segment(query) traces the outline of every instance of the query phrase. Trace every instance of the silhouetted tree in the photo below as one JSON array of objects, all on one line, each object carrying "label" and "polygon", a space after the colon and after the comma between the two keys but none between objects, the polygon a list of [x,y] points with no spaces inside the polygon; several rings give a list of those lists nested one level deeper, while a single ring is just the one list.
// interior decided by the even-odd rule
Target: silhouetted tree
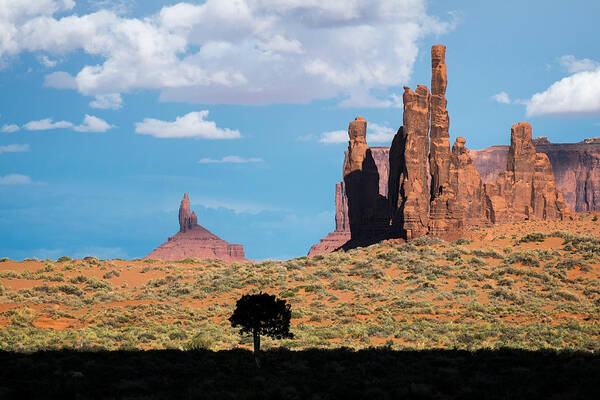
[{"label": "silhouetted tree", "polygon": [[254,346],[254,356],[256,364],[260,368],[259,354],[260,350],[260,335],[266,335],[276,339],[287,338],[292,338],[293,334],[289,333],[291,313],[291,306],[284,300],[277,299],[274,295],[260,292],[259,294],[250,294],[244,295],[237,301],[235,310],[229,319],[233,328],[240,327],[240,334],[249,333],[253,334]]}]

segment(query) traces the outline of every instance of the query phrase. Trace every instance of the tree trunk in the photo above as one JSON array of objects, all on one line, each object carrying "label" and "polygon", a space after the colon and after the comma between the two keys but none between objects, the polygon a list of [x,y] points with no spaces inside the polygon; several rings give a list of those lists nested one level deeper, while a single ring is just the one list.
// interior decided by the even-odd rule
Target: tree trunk
[{"label": "tree trunk", "polygon": [[254,357],[257,367],[260,368],[260,361],[259,357],[260,349],[260,336],[257,330],[253,330],[254,346]]}]

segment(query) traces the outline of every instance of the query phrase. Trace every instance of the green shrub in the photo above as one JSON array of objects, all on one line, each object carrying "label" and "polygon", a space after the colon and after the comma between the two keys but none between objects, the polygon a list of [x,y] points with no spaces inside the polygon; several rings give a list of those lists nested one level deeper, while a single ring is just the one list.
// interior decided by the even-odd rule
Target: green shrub
[{"label": "green shrub", "polygon": [[546,237],[545,233],[535,232],[527,234],[521,238],[518,242],[519,243],[532,242],[543,242]]},{"label": "green shrub", "polygon": [[70,282],[74,284],[78,284],[87,282],[88,278],[86,276],[82,275],[77,275],[77,276],[70,278],[69,281]]},{"label": "green shrub", "polygon": [[111,270],[103,275],[103,279],[109,279],[113,277],[119,277],[120,275],[120,273],[119,272],[115,270]]},{"label": "green shrub", "polygon": [[58,286],[58,290],[68,295],[73,295],[80,296],[83,294],[82,290],[77,287],[78,286],[64,284],[66,285],[62,285]]},{"label": "green shrub", "polygon": [[504,258],[504,264],[514,264],[518,262],[522,263],[523,265],[536,267],[539,266],[539,261],[536,252],[516,252],[511,254]]},{"label": "green shrub", "polygon": [[210,350],[213,344],[213,340],[209,337],[203,334],[199,334],[193,337],[191,341],[187,343],[184,347],[187,350]]},{"label": "green shrub", "polygon": [[59,258],[58,257],[57,262],[63,263],[62,262],[72,261],[71,257],[67,256],[63,256]]},{"label": "green shrub", "polygon": [[463,238],[461,238],[451,243],[452,246],[463,245],[469,244],[470,242],[470,240]]}]

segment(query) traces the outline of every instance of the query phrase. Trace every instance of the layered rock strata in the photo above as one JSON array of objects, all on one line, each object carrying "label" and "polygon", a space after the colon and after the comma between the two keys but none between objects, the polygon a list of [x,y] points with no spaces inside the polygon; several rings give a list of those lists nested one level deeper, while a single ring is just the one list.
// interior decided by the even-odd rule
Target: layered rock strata
[{"label": "layered rock strata", "polygon": [[180,232],[168,238],[168,241],[162,244],[143,259],[157,259],[167,261],[176,261],[188,258],[199,259],[218,259],[227,262],[248,261],[245,257],[244,249],[242,245],[228,243],[198,224],[196,214],[190,210],[190,202],[187,192],[180,204],[179,213]]},{"label": "layered rock strata", "polygon": [[357,239],[374,237],[385,235],[389,219],[387,215],[387,199],[379,194],[380,175],[371,150],[366,143],[366,135],[367,123],[364,118],[358,117],[350,122],[348,130],[349,138],[347,161],[344,165],[344,184],[347,196],[348,212],[348,219],[352,237]]},{"label": "layered rock strata", "polygon": [[[600,211],[600,140],[594,138],[586,139],[579,143],[550,143],[546,137],[541,137],[533,140],[537,152],[543,153],[547,155],[551,164],[557,189],[561,191],[568,206],[577,212]],[[493,146],[482,150],[472,151],[474,164],[484,182],[493,182],[507,164],[509,146]]]},{"label": "layered rock strata", "polygon": [[501,172],[494,183],[485,183],[486,197],[488,201],[486,213],[490,223],[501,223],[532,218],[545,219],[563,218],[567,216],[568,210],[561,193],[556,190],[552,168],[548,158],[545,154],[537,152],[532,140],[532,132],[530,124],[522,121],[511,128],[511,143],[508,153],[506,170]]},{"label": "layered rock strata", "polygon": [[[385,148],[378,148],[378,163],[373,157],[373,152],[366,142],[366,120],[358,117],[348,125],[349,145],[344,164],[344,184],[348,207],[348,218],[343,217],[336,209],[336,232],[341,238],[338,221],[349,221],[350,240],[342,248],[348,248],[387,238],[403,238],[408,240],[425,235],[429,235],[447,240],[453,240],[463,235],[465,227],[469,227],[534,218],[549,219],[565,218],[570,212],[556,186],[551,163],[546,155],[537,152],[531,137],[531,126],[524,122],[513,125],[511,132],[511,143],[503,171],[499,173],[495,182],[484,185],[462,137],[457,138],[451,149],[449,143],[449,120],[446,97],[447,77],[444,46],[432,46],[432,93],[423,85],[418,85],[415,91],[405,86],[403,124],[395,136],[389,149],[388,164],[382,161]],[[311,249],[311,255],[333,249],[333,241],[326,238]],[[384,185],[382,173],[387,172],[387,191]],[[337,199],[338,191],[336,185],[336,206],[345,202]],[[329,245],[320,245],[326,240]]]}]

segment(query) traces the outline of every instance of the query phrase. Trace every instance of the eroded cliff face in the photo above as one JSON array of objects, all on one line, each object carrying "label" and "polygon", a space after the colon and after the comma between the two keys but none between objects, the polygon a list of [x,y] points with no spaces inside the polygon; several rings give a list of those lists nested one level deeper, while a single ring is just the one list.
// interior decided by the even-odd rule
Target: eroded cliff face
[{"label": "eroded cliff face", "polygon": [[[552,143],[543,137],[532,140],[538,152],[546,154],[551,164],[557,189],[561,191],[569,208],[578,212],[595,211],[600,211],[600,144],[593,139],[586,139],[580,143]],[[472,151],[474,164],[484,182],[493,182],[506,165],[508,157],[508,146],[494,146],[480,150]]]},{"label": "eroded cliff face", "polygon": [[198,224],[196,214],[190,210],[190,203],[188,194],[186,193],[180,205],[179,214],[180,231],[176,234],[168,238],[168,241],[162,244],[143,259],[156,259],[166,261],[176,261],[188,258],[201,259],[219,259],[227,262],[244,261],[248,261],[245,257],[244,249],[242,245],[228,243]]},{"label": "eroded cliff face", "polygon": [[403,97],[404,105],[403,126],[394,137],[390,151],[390,170],[394,170],[394,181],[389,183],[389,190],[392,207],[392,227],[395,233],[410,239],[421,236],[427,232],[429,224],[429,202],[430,198],[428,157],[429,143],[430,92],[424,85],[419,85],[414,92],[406,86]]},{"label": "eroded cliff face", "polygon": [[[449,120],[446,97],[447,77],[444,46],[432,46],[432,93],[423,85],[418,85],[415,91],[405,86],[403,124],[394,137],[390,149],[378,147],[377,162],[366,141],[366,121],[358,116],[349,126],[349,145],[344,165],[344,184],[348,207],[348,218],[343,217],[343,210],[336,210],[336,238],[330,235],[311,249],[311,255],[332,247],[341,241],[338,221],[348,221],[351,239],[343,246],[347,248],[387,238],[403,238],[408,240],[425,235],[453,240],[463,235],[465,227],[535,218],[544,219],[564,218],[570,213],[561,194],[557,189],[551,163],[547,155],[537,152],[531,137],[531,126],[524,122],[516,124],[511,129],[511,144],[504,159],[504,167],[494,177],[494,181],[484,184],[463,138],[458,137],[451,149],[449,143]],[[482,164],[495,165],[503,156],[496,151],[480,153]],[[336,208],[345,202],[337,200],[338,189],[336,185]],[[384,162],[387,151],[388,163]],[[387,172],[387,186],[384,178]]]},{"label": "eroded cliff face", "polygon": [[485,183],[485,190],[488,201],[487,215],[491,223],[501,223],[532,218],[547,219],[565,218],[568,213],[567,207],[561,194],[556,189],[552,167],[547,156],[537,152],[532,139],[532,130],[530,124],[523,121],[511,127],[511,144],[508,151],[506,170],[499,173],[494,183]]}]

